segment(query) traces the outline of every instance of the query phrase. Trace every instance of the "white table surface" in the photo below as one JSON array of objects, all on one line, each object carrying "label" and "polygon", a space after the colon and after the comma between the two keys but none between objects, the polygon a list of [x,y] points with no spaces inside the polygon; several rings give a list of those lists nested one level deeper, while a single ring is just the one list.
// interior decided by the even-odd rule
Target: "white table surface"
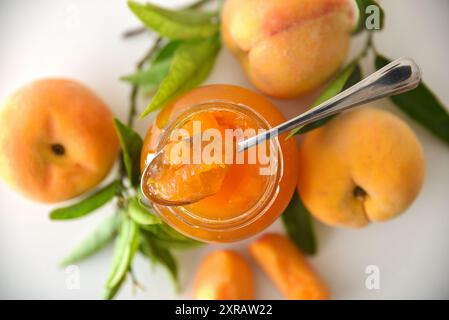
[{"label": "white table surface", "polygon": [[[320,246],[318,255],[310,260],[330,287],[335,299],[408,299],[449,298],[449,198],[449,148],[417,125],[408,120],[425,148],[427,178],[421,194],[413,205],[405,214],[391,222],[373,225],[361,230],[335,229],[317,223]],[[140,25],[127,8],[125,0],[89,0],[0,1],[0,99],[4,99],[12,91],[31,80],[46,77],[68,77],[80,80],[96,91],[109,105],[118,117],[124,119],[128,106],[129,87],[117,78],[132,71],[135,63],[148,48],[152,37],[144,35],[128,40],[120,39],[121,31]],[[57,268],[57,262],[98,222],[114,208],[106,207],[87,217],[76,221],[59,223],[49,221],[47,213],[52,207],[31,202],[12,191],[1,181],[0,186],[0,298],[37,299],[93,299],[100,298],[112,255],[112,246],[106,249],[80,266],[80,289],[69,289],[66,284],[68,277],[66,270]],[[422,66],[424,80],[431,86],[445,105],[449,107],[449,36],[449,2],[445,0],[397,0],[382,1],[387,17],[385,31],[375,37],[378,49],[390,57],[411,56]],[[232,248],[249,258],[245,242],[228,245],[212,245],[199,249],[175,254],[179,260],[183,292],[176,296],[165,270],[159,267],[152,270],[146,260],[137,255],[134,265],[138,278],[147,290],[133,295],[129,281],[118,296],[123,299],[167,299],[190,298],[193,275],[200,260],[207,252],[219,248]],[[215,68],[207,83],[230,83],[252,88],[237,63],[227,50],[222,50]],[[277,299],[282,297],[261,271],[251,262],[256,275],[257,299]],[[300,112],[313,99],[311,95],[302,99],[286,102],[275,101],[288,117]],[[364,284],[367,276],[365,272],[367,265],[377,265],[380,270],[380,290],[368,290]],[[137,123],[138,130],[144,134],[149,118]],[[390,109],[399,114],[387,100],[373,104]],[[360,38],[354,40],[351,54],[355,54],[362,43]],[[269,230],[283,230],[278,220]],[[164,1],[176,6],[183,1]]]}]

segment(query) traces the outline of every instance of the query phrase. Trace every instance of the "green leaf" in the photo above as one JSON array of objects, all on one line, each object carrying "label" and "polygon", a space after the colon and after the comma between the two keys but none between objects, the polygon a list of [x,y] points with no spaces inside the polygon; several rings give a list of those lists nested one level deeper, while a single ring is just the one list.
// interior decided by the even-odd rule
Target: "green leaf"
[{"label": "green leaf", "polygon": [[163,61],[170,60],[172,59],[176,51],[182,42],[183,41],[169,41],[158,51],[154,58],[153,63],[158,63]]},{"label": "green leaf", "polygon": [[161,246],[155,241],[152,236],[145,232],[141,232],[140,235],[140,245],[139,249],[141,253],[149,259],[153,264],[157,264],[161,265],[166,268],[173,280],[175,284],[176,289],[179,290],[178,269],[176,261],[174,257],[168,249]]},{"label": "green leaf", "polygon": [[90,257],[98,252],[102,249],[109,243],[112,241],[118,232],[118,230],[120,223],[120,218],[117,214],[113,214],[105,219],[87,238],[83,241],[67,256],[60,262],[60,266],[65,266],[77,263]]},{"label": "green leaf", "polygon": [[144,5],[132,1],[128,1],[128,5],[131,10],[141,21],[145,26],[157,32],[160,36],[175,40],[186,40],[198,38],[206,38],[214,35],[218,33],[219,29],[218,14],[209,12],[203,12],[196,10],[173,10],[165,9],[149,3]]},{"label": "green leaf", "polygon": [[300,249],[305,253],[311,255],[315,254],[317,251],[317,242],[311,215],[305,207],[296,191],[287,208],[282,215],[282,220],[289,236]]},{"label": "green leaf", "polygon": [[[359,66],[357,62],[352,62],[337,75],[328,85],[313,104],[312,107],[315,107],[338,94],[343,91],[355,84],[361,80],[361,71]],[[332,119],[335,116],[333,115],[322,119],[298,128],[293,129],[289,134],[286,139],[288,139],[295,135],[303,134],[319,127],[323,125]]]},{"label": "green leaf", "polygon": [[50,212],[49,216],[51,220],[63,220],[79,218],[84,216],[90,213],[104,205],[110,201],[117,193],[119,191],[120,185],[116,180],[108,185],[100,189],[94,193],[75,204],[65,207],[56,209]]},{"label": "green leaf", "polygon": [[[426,84],[425,85],[422,81],[417,88],[411,91],[390,97],[396,106],[412,119],[419,123],[430,132],[447,144],[449,144],[449,116],[448,111]],[[391,62],[390,60],[380,55],[377,55],[375,60],[376,68],[379,69]]]},{"label": "green leaf", "polygon": [[139,244],[138,225],[132,220],[124,215],[122,220],[118,238],[116,241],[113,263],[105,286],[108,289],[112,289],[120,283],[130,268],[131,263]]},{"label": "green leaf", "polygon": [[140,183],[140,156],[141,150],[143,143],[142,138],[135,132],[131,129],[115,118],[114,121],[114,125],[120,141],[122,149],[123,155],[123,159],[127,175],[130,181],[133,186],[138,186]]},{"label": "green leaf", "polygon": [[218,37],[214,37],[208,39],[188,41],[181,44],[175,52],[170,68],[169,74],[162,82],[157,92],[149,105],[141,115],[141,119],[150,113],[159,109],[176,97],[185,92],[190,90],[203,82],[209,74],[215,62],[215,59],[220,48],[220,41]]},{"label": "green leaf", "polygon": [[139,200],[140,199],[134,198],[129,199],[128,212],[130,216],[134,221],[140,225],[148,225],[159,224],[162,222],[160,218],[154,213],[149,212],[147,208],[145,208]]},{"label": "green leaf", "polygon": [[181,234],[166,224],[161,224],[159,225],[152,225],[144,226],[143,228],[146,232],[151,234],[151,236],[156,243],[165,248],[170,249],[178,249],[182,250],[195,248],[201,246],[203,243],[193,239],[187,237]]},{"label": "green leaf", "polygon": [[132,84],[137,85],[144,87],[145,91],[153,91],[157,89],[162,81],[168,74],[173,56],[180,44],[180,41],[169,41],[155,56],[155,57],[150,64],[149,67],[144,70],[140,70],[133,74],[126,76],[122,77],[121,80],[129,82]]},{"label": "green leaf", "polygon": [[140,70],[133,74],[122,77],[120,79],[135,85],[147,86],[157,88],[162,80],[165,78],[169,71],[170,66],[171,62],[168,58],[158,63],[153,63],[149,68],[144,70]]},{"label": "green leaf", "polygon": [[114,298],[119,291],[126,278],[126,273],[121,280],[114,286],[111,288],[104,288],[103,295],[103,299],[106,300],[110,300],[114,299]]},{"label": "green leaf", "polygon": [[353,32],[355,34],[356,34],[366,29],[365,27],[365,23],[367,19],[372,14],[371,12],[367,13],[367,11],[366,11],[368,7],[373,5],[378,7],[379,8],[380,18],[379,16],[380,27],[378,30],[376,29],[370,30],[368,31],[379,31],[383,29],[384,25],[384,16],[385,16],[384,12],[382,8],[376,1],[372,0],[356,0],[356,2],[358,9],[358,20],[355,28]]}]

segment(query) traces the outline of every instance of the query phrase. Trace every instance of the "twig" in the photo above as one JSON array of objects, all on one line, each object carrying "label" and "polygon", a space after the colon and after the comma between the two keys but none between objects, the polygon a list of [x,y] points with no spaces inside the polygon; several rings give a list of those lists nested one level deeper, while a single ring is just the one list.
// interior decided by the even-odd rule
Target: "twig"
[{"label": "twig", "polygon": [[360,60],[364,58],[368,53],[371,49],[375,51],[375,49],[373,41],[373,32],[369,30],[368,34],[364,49],[363,50],[357,57],[356,60]]},{"label": "twig", "polygon": [[[137,103],[138,85],[132,85],[132,88],[130,96],[130,107],[128,115],[127,123],[128,127],[132,128],[134,123],[134,119],[136,115],[137,109]],[[143,58],[139,60],[136,66],[136,71],[140,71],[146,63],[156,51],[161,43],[163,38],[159,37],[156,40],[147,52],[143,57]]]},{"label": "twig", "polygon": [[[127,125],[128,127],[132,128],[134,124],[134,120],[137,112],[137,103],[138,89],[138,85],[132,85],[131,89],[130,100],[130,107],[128,112]],[[159,36],[151,46],[147,52],[138,62],[136,66],[136,71],[140,71],[143,67],[147,61],[148,61],[158,48],[161,42],[162,42],[162,38]],[[119,180],[123,188],[124,185],[124,180],[127,174],[125,169],[123,155],[122,150],[119,155],[120,162],[119,173]]]},{"label": "twig", "polygon": [[132,282],[132,286],[133,294],[135,294],[138,289],[142,291],[146,291],[145,290],[144,286],[140,284],[140,283],[137,279],[132,268],[130,268],[129,271],[129,273],[131,277]]},{"label": "twig", "polygon": [[139,27],[127,30],[124,33],[123,31],[122,37],[126,39],[143,33],[147,31],[149,31],[146,27],[142,26]]}]

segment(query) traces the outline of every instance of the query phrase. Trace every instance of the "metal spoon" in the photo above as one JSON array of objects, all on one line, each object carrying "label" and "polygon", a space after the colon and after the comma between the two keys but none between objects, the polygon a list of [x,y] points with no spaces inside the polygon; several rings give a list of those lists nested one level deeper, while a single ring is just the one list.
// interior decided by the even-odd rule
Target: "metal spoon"
[{"label": "metal spoon", "polygon": [[[419,67],[412,59],[406,58],[399,58],[364,79],[356,84],[317,106],[269,130],[245,140],[238,142],[236,148],[238,153],[262,142],[276,137],[285,132],[311,123],[351,108],[385,97],[394,95],[408,91],[417,87],[421,80],[421,73]],[[148,180],[149,176],[163,155],[163,147],[160,152],[156,153],[145,168],[141,182],[141,188],[142,192],[149,201],[160,204],[170,206],[176,206],[189,204],[201,200],[199,199],[185,199],[185,201],[171,201],[166,199],[162,199],[155,194],[147,193],[144,185]]]}]

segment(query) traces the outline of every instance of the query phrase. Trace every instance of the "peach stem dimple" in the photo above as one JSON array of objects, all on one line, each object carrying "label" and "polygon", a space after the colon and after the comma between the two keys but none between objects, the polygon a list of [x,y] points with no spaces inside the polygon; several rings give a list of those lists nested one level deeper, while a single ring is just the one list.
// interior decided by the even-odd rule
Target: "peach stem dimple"
[{"label": "peach stem dimple", "polygon": [[63,156],[65,153],[65,149],[63,145],[56,143],[51,145],[51,149],[54,154],[58,156]]},{"label": "peach stem dimple", "polygon": [[353,190],[353,196],[362,201],[366,198],[367,194],[365,190],[359,186],[355,186],[355,188]]}]

